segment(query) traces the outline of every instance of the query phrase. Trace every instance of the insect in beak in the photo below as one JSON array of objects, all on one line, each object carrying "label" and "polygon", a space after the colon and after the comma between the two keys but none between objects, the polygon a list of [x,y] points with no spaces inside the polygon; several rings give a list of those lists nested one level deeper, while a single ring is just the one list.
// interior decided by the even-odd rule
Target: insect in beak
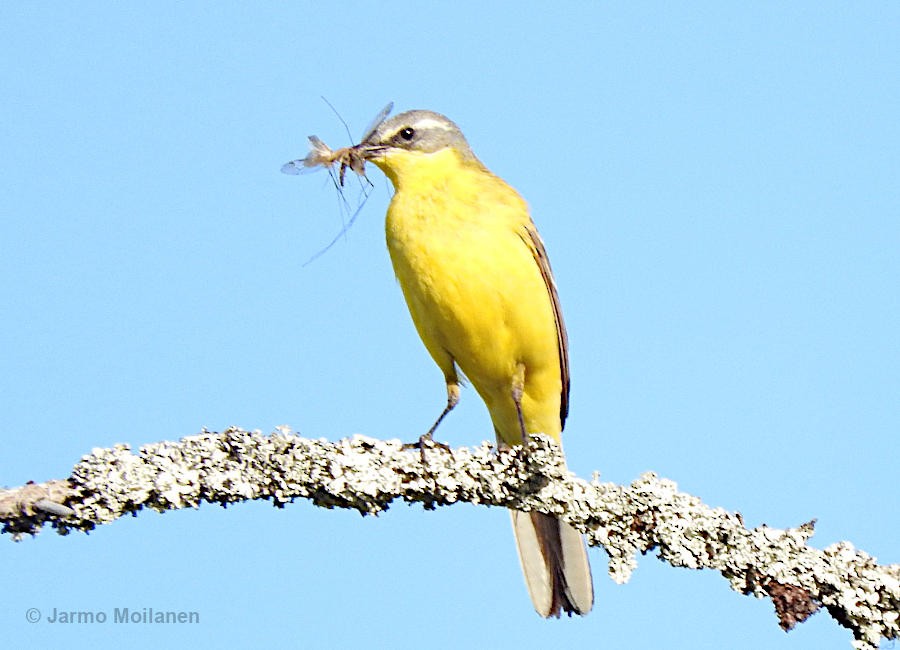
[{"label": "insect in beak", "polygon": [[365,179],[365,161],[378,155],[384,148],[367,144],[377,129],[390,113],[393,107],[392,101],[380,111],[367,128],[359,143],[355,145],[332,150],[321,139],[314,135],[309,137],[310,145],[310,151],[305,158],[291,161],[283,165],[281,169],[283,173],[295,175],[321,167],[331,167],[335,164],[339,165],[338,178],[339,187],[343,187],[347,168]]}]

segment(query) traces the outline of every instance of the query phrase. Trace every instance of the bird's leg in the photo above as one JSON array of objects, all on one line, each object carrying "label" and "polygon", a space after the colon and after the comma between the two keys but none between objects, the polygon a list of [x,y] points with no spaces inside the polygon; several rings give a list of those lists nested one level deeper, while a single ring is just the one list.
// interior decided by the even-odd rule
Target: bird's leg
[{"label": "bird's leg", "polygon": [[456,381],[447,383],[447,389],[448,397],[446,406],[433,425],[422,437],[433,441],[433,434],[443,420],[458,403],[460,398],[460,390],[459,385]]},{"label": "bird's leg", "polygon": [[526,430],[522,408],[522,398],[524,393],[525,373],[525,369],[524,364],[519,363],[517,367],[516,373],[513,379],[512,392],[512,397],[515,407],[522,439],[522,444],[527,445],[528,439],[528,435]]},{"label": "bird's leg", "polygon": [[460,389],[458,381],[454,380],[447,380],[447,404],[442,412],[428,431],[420,437],[417,442],[404,444],[402,448],[406,449],[419,448],[423,463],[425,462],[424,452],[426,447],[438,446],[450,453],[450,446],[433,440],[433,434],[443,420],[458,403],[460,398]]}]

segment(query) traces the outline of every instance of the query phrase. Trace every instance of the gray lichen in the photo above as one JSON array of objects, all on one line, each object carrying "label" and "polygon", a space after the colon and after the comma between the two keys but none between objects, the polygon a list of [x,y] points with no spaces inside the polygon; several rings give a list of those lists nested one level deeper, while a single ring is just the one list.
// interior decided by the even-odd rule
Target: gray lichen
[{"label": "gray lichen", "polygon": [[648,472],[628,486],[579,479],[566,470],[560,450],[548,437],[535,437],[527,447],[498,452],[487,443],[475,448],[446,449],[436,444],[412,451],[396,440],[384,441],[358,436],[333,442],[300,438],[282,428],[269,436],[233,428],[221,433],[206,432],[177,441],[144,445],[135,455],[127,445],[94,450],[75,466],[69,479],[0,491],[0,522],[15,538],[36,533],[48,522],[64,535],[72,530],[88,530],[144,508],[160,511],[199,506],[202,501],[225,504],[267,498],[280,507],[300,497],[326,508],[352,508],[364,515],[382,513],[397,498],[429,508],[461,502],[539,511],[559,516],[586,534],[590,545],[603,547],[609,555],[609,574],[617,583],[626,583],[637,564],[637,556],[655,550],[659,558],[676,567],[717,570],[740,593],[772,598],[780,625],[787,630],[824,607],[837,622],[853,631],[853,648],[874,650],[882,638],[900,638],[900,565],[879,566],[873,558],[845,541],[820,550],[806,544],[813,533],[813,522],[785,530],[763,526],[747,530],[739,514],[704,505],[697,497],[679,492],[675,483]]}]

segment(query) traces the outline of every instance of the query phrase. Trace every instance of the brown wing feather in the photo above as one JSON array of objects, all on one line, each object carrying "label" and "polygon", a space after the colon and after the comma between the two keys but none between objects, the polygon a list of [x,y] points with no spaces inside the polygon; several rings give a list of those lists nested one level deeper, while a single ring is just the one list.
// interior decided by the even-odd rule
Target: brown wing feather
[{"label": "brown wing feather", "polygon": [[567,335],[555,282],[547,253],[543,243],[533,223],[529,222],[525,227],[528,237],[525,242],[529,247],[540,270],[551,301],[556,327],[562,388],[561,394],[560,413],[561,429],[564,428],[568,410],[570,382]]}]

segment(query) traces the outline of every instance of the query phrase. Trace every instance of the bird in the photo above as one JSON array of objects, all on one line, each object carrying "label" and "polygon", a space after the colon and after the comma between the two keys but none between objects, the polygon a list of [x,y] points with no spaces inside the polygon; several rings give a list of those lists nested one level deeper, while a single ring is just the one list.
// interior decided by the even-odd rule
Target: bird
[{"label": "bird", "polygon": [[[500,449],[523,444],[529,435],[542,432],[559,442],[567,415],[570,386],[567,333],[547,252],[523,197],[477,158],[459,127],[444,115],[428,110],[411,110],[379,122],[352,151],[377,167],[390,179],[394,189],[385,220],[385,235],[391,262],[418,334],[443,375],[447,392],[446,406],[426,436],[430,438],[440,422],[459,403],[461,383],[467,378],[487,406]],[[523,575],[535,610],[544,618],[587,614],[594,604],[593,583],[584,539],[574,528],[545,513],[510,511]]]}]

